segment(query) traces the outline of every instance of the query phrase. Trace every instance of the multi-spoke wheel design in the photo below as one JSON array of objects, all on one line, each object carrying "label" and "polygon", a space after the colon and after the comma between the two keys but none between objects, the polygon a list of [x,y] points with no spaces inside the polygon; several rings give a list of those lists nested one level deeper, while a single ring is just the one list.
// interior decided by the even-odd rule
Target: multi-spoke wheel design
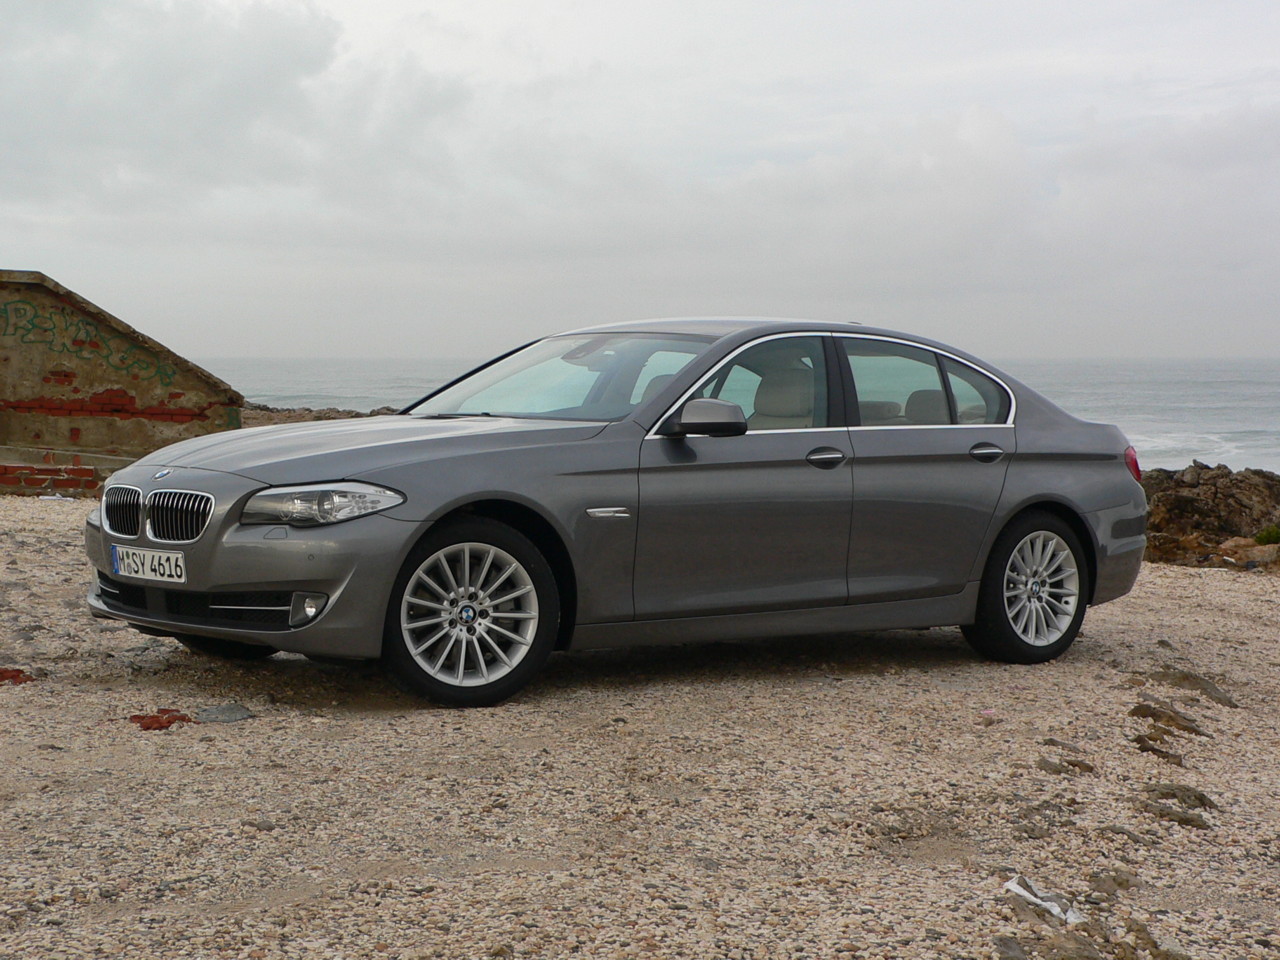
[{"label": "multi-spoke wheel design", "polygon": [[432,531],[411,553],[398,579],[387,615],[384,657],[392,671],[416,691],[448,704],[471,706],[491,705],[509,696],[528,682],[541,666],[554,645],[559,619],[558,595],[552,571],[541,553],[527,538],[511,528],[490,519],[468,519]]},{"label": "multi-spoke wheel design", "polygon": [[1077,535],[1063,519],[1050,513],[1031,512],[1014,519],[998,538],[992,548],[980,588],[974,624],[961,628],[971,645],[986,656],[1007,662],[1033,663],[1051,660],[1066,650],[1078,634],[1089,597],[1089,576],[1085,552]]},{"label": "multi-spoke wheel design", "polygon": [[536,634],[539,616],[536,590],[528,571],[509,553],[487,543],[463,542],[437,551],[417,568],[402,598],[401,626],[410,654],[428,675],[455,686],[476,686],[496,680],[507,674],[526,656]]},{"label": "multi-spoke wheel design", "polygon": [[1013,629],[1024,641],[1034,646],[1047,646],[1059,641],[1072,625],[1079,597],[1079,569],[1071,547],[1057,534],[1047,531],[1038,531],[1025,537],[1012,551],[1005,570],[1004,597],[1006,614]]}]

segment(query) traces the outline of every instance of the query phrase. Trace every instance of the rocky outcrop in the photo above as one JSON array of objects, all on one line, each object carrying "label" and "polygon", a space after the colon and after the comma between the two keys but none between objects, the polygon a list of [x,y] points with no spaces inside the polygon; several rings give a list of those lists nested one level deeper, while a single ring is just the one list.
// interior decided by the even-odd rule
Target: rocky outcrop
[{"label": "rocky outcrop", "polygon": [[1212,467],[1195,460],[1191,466],[1179,471],[1156,469],[1144,471],[1142,483],[1147,495],[1150,509],[1146,560],[1196,566],[1221,566],[1251,569],[1277,565],[1280,544],[1260,545],[1255,537],[1270,526],[1280,525],[1280,474],[1254,469],[1234,471],[1223,465]]},{"label": "rocky outcrop", "polygon": [[305,407],[299,408],[278,408],[257,403],[249,402],[244,405],[242,416],[243,427],[253,427],[288,423],[368,417],[393,414],[397,413],[400,408],[387,406],[363,412],[345,409],[329,408],[314,409]]}]

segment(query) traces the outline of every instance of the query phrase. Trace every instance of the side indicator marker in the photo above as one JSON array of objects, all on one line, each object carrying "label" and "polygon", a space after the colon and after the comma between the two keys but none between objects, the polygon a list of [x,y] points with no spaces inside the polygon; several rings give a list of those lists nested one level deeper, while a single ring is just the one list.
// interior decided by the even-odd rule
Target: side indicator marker
[{"label": "side indicator marker", "polygon": [[587,515],[593,518],[630,518],[631,514],[629,508],[623,507],[597,507],[586,509]]}]

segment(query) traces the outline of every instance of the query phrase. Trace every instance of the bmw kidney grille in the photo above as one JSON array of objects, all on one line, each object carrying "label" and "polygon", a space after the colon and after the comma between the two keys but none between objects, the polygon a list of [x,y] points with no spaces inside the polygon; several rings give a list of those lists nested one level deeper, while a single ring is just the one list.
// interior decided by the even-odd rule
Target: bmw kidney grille
[{"label": "bmw kidney grille", "polygon": [[213,498],[207,494],[181,491],[159,490],[151,493],[147,498],[148,518],[148,534],[152,540],[170,542],[190,542],[199,538],[211,516],[213,508]]},{"label": "bmw kidney grille", "polygon": [[126,486],[114,486],[107,489],[103,497],[105,523],[109,533],[123,538],[136,538],[145,523],[149,539],[158,542],[184,543],[198,540],[213,514],[214,498],[206,493],[174,490],[155,490],[147,496],[144,507],[141,490]]},{"label": "bmw kidney grille", "polygon": [[122,486],[111,486],[106,489],[103,496],[103,510],[106,527],[109,532],[119,537],[130,538],[137,537],[141,529],[142,499],[140,490],[134,487]]}]

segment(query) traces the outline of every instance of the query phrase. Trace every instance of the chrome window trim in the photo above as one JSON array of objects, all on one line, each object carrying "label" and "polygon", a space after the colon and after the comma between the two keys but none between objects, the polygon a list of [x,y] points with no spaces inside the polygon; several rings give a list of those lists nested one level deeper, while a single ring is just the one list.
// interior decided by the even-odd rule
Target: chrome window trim
[{"label": "chrome window trim", "polygon": [[[188,544],[197,542],[205,531],[211,521],[217,505],[216,498],[206,491],[202,491],[174,488],[164,488],[150,491],[145,498],[145,528],[148,540],[155,543],[174,544]],[[187,540],[172,540],[156,538],[153,534],[151,522],[151,500],[159,494],[176,494],[187,494],[209,499],[209,512],[195,537]]]},{"label": "chrome window trim", "polygon": [[993,428],[1006,429],[1012,428],[1016,425],[1009,423],[1003,423],[987,424],[882,424],[849,426],[842,429],[851,430],[876,430],[893,429],[897,430],[946,429],[956,428],[973,429],[989,429]]},{"label": "chrome window trim", "polygon": [[[120,484],[108,484],[103,491],[103,508],[101,512],[102,526],[104,531],[110,536],[120,540],[138,540],[145,527],[144,516],[146,512],[145,504],[146,498],[141,488],[130,484],[118,483]],[[116,490],[134,490],[138,495],[138,533],[131,536],[120,533],[111,528],[108,512],[105,507],[105,500],[108,492]]]},{"label": "chrome window trim", "polygon": [[[800,337],[831,337],[836,339],[873,340],[900,344],[943,356],[976,371],[996,383],[1006,394],[1009,400],[1009,411],[1005,421],[999,423],[965,424],[850,425],[842,427],[793,428],[774,430],[747,430],[748,434],[810,432],[833,430],[882,430],[960,428],[968,429],[1012,427],[1016,425],[1017,395],[1000,377],[976,364],[945,349],[898,337],[877,334],[811,330],[807,331],[793,331],[768,335],[745,343],[729,354],[666,409],[642,439],[665,439],[664,435],[657,434],[656,429],[724,366],[746,349],[770,340]],[[945,377],[945,370],[939,369],[939,374]]]},{"label": "chrome window trim", "polygon": [[[702,377],[663,412],[643,439],[671,439],[656,432],[657,427],[663,423],[699,389],[737,356],[747,349],[772,340],[807,337],[829,337],[834,334],[830,331],[810,331],[794,331],[772,334],[749,341],[741,345],[725,357]],[[747,430],[747,434],[774,434],[842,430],[846,430],[844,426],[838,427],[827,426],[825,427],[766,429]],[[826,375],[826,367],[824,358],[823,374]],[[827,386],[829,392],[832,386],[828,381]]]},{"label": "chrome window trim", "polygon": [[[1010,407],[1005,422],[990,424],[934,424],[876,425],[852,427],[848,429],[908,429],[954,427],[981,427],[1014,426],[1017,406],[1017,398],[1013,391],[1002,379],[972,362],[954,354],[947,350],[901,338],[875,334],[833,332],[829,335],[839,339],[864,340],[874,340],[901,344],[943,356],[976,371],[994,382],[1005,392],[1009,399]],[[939,368],[939,374],[945,378],[945,370]]]},{"label": "chrome window trim", "polygon": [[[842,426],[829,427],[791,428],[764,429],[748,430],[748,433],[754,435],[761,435],[766,434],[773,435],[777,434],[843,432],[848,428]],[[700,436],[696,434],[692,436]]]}]

